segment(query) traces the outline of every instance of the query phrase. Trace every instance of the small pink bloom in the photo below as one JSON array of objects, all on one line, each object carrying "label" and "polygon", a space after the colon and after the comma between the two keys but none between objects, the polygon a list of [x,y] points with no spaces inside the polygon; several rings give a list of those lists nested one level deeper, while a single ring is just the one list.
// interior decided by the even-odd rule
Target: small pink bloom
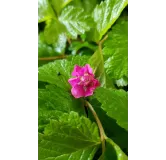
[{"label": "small pink bloom", "polygon": [[93,95],[94,90],[99,86],[100,86],[100,84],[98,80],[94,77],[93,71],[89,64],[84,65],[86,66],[81,67],[77,65],[76,64],[72,73],[72,76],[75,76],[75,78],[70,78],[68,81],[72,87],[71,91],[72,95],[76,98],[85,97]]}]

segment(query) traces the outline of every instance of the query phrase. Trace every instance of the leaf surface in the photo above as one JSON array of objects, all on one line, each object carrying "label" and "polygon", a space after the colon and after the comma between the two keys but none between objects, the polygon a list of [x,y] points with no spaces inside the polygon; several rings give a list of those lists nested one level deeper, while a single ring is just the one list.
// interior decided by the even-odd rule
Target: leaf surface
[{"label": "leaf surface", "polygon": [[[104,159],[103,160],[124,160],[128,160],[128,158],[120,148],[117,144],[116,144],[109,138],[107,138],[106,141],[106,150],[104,155]],[[102,160],[102,159],[103,158],[99,158],[99,160]]]},{"label": "leaf surface", "polygon": [[62,9],[72,1],[73,0],[51,0],[50,2],[53,6],[54,9],[57,14],[57,17],[59,15]]},{"label": "leaf surface", "polygon": [[114,23],[117,20],[121,13],[123,9],[127,6],[128,2],[128,0],[104,0],[106,1],[102,1],[99,5],[98,4],[95,8],[92,15],[95,22],[96,22],[96,26],[89,32],[89,39],[95,41],[95,42],[99,42],[102,38],[103,36]]},{"label": "leaf surface", "polygon": [[100,50],[98,48],[94,54],[93,54],[89,60],[89,63],[92,67],[95,73],[95,77],[99,80],[102,87],[105,87],[106,85],[106,80],[104,68],[104,63],[103,56]]},{"label": "leaf surface", "polygon": [[71,94],[69,90],[69,92],[56,86],[52,85],[48,85],[47,87],[46,85],[46,89],[38,89],[38,101],[39,109],[50,110],[54,110],[64,112],[76,111],[83,114],[84,113],[83,102],[79,99],[75,99]]},{"label": "leaf surface", "polygon": [[67,31],[66,34],[70,37],[75,39],[75,37],[76,39],[78,34],[84,34],[86,30],[87,31],[90,30],[91,27],[94,23],[92,17],[89,15],[91,14],[85,13],[83,8],[78,8],[71,6],[67,6],[69,7],[64,8],[59,18],[59,21],[65,26]]},{"label": "leaf surface", "polygon": [[73,160],[80,159],[87,159],[92,160],[95,153],[100,143],[100,139],[98,131],[96,124],[91,122],[88,118],[83,117],[79,117],[77,113],[75,112],[71,112],[68,114],[64,114],[57,120],[52,120],[49,125],[45,128],[44,134],[39,134],[39,160],[62,160],[69,159]]},{"label": "leaf surface", "polygon": [[56,60],[53,62],[51,62],[38,68],[38,80],[43,82],[47,82],[51,84],[54,84],[60,88],[62,88],[68,91],[69,91],[71,87],[68,82],[68,79],[72,77],[71,74],[73,70],[75,65],[78,64],[76,65],[84,66],[87,62],[89,57],[87,56],[72,56],[74,57],[69,57],[69,58],[67,61],[66,59],[62,60]]},{"label": "leaf surface", "polygon": [[106,70],[106,72],[110,77],[115,79],[117,80],[123,78],[123,76],[129,77],[128,76],[128,22],[123,20],[122,20],[113,27],[111,32],[109,33],[109,37],[105,42],[104,44],[103,55],[108,58],[105,62],[104,66]]},{"label": "leaf surface", "polygon": [[74,7],[84,8],[85,12],[87,12],[91,13],[98,2],[96,1],[98,0],[73,0],[71,3],[71,5],[76,6]]},{"label": "leaf surface", "polygon": [[102,104],[101,107],[105,112],[106,110],[107,115],[116,120],[119,125],[123,128],[127,130],[128,130],[128,93],[123,90],[118,90],[102,88],[97,88],[94,97]]}]

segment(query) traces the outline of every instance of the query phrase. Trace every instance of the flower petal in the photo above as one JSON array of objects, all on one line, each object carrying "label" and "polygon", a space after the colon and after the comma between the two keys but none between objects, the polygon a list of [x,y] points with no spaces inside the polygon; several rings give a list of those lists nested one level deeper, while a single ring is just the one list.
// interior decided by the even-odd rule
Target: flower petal
[{"label": "flower petal", "polygon": [[93,79],[93,84],[95,88],[99,87],[100,86],[100,82],[96,79]]},{"label": "flower petal", "polygon": [[68,81],[72,87],[76,85],[76,84],[80,82],[80,79],[76,77],[77,78],[70,78]]},{"label": "flower petal", "polygon": [[77,76],[74,78],[70,78],[68,81],[72,87],[71,91],[72,95],[76,98],[85,97],[93,95],[94,90],[99,86],[100,86],[100,84],[98,80],[94,77],[93,71],[89,64],[86,64],[86,65],[82,67],[77,65],[76,64],[72,73],[72,76]]},{"label": "flower petal", "polygon": [[87,88],[85,92],[85,97],[93,95],[93,92],[95,88]]},{"label": "flower petal", "polygon": [[76,64],[72,73],[72,76],[79,76],[80,74],[81,72],[82,74],[82,67],[81,67],[77,65]]},{"label": "flower petal", "polygon": [[86,71],[87,73],[92,74],[93,74],[93,71],[89,64],[87,64],[85,65]]},{"label": "flower petal", "polygon": [[94,90],[98,87],[100,86],[100,84],[98,80],[97,79],[93,79],[93,81],[91,85],[86,87],[88,88],[85,90],[85,97],[93,95]]},{"label": "flower petal", "polygon": [[83,86],[79,85],[74,85],[76,86],[72,87],[71,91],[72,95],[76,98],[84,97],[85,96],[85,92]]}]

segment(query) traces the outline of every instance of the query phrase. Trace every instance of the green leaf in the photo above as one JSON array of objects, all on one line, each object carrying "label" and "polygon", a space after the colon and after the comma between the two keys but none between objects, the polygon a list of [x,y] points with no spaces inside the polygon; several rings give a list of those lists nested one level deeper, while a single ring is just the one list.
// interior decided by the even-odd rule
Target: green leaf
[{"label": "green leaf", "polygon": [[38,131],[39,133],[43,133],[44,131],[44,129],[47,125],[48,124],[50,123],[50,120],[58,120],[59,118],[64,112],[59,111],[55,110],[48,110],[44,109],[39,106],[37,107],[39,107],[38,110]]},{"label": "green leaf", "polygon": [[80,0],[74,0],[71,2],[71,6],[72,5],[76,7],[84,8],[85,12],[92,12],[97,3],[97,0],[82,0],[84,1]]},{"label": "green leaf", "polygon": [[53,44],[54,49],[57,53],[62,54],[64,54],[66,46],[67,38],[65,34],[63,33],[59,35],[58,38],[57,42]]},{"label": "green leaf", "polygon": [[50,19],[49,21],[48,19],[46,26],[44,30],[44,34],[46,42],[49,44],[58,43],[56,42],[60,41],[61,38],[62,40],[61,34],[64,38],[64,35],[63,35],[65,31],[65,27],[56,19]]},{"label": "green leaf", "polygon": [[38,0],[38,22],[42,22],[47,20],[55,16],[54,12],[49,2],[49,0]]},{"label": "green leaf", "polygon": [[[66,37],[64,37],[60,35],[58,42],[52,45],[48,45],[45,41],[43,32],[41,32],[38,37],[38,56],[39,60],[38,62],[38,66],[43,66],[41,65],[45,64],[49,62],[49,60],[40,60],[40,58],[47,57],[49,57],[61,55],[63,54],[66,46],[66,41],[65,43]],[[51,59],[50,60],[51,62]]]},{"label": "green leaf", "polygon": [[82,66],[86,64],[88,60],[89,57],[87,56],[73,56],[67,60],[57,60],[53,62],[51,62],[38,68],[38,80],[43,82],[47,82],[51,84],[55,84],[55,85],[68,91],[69,91],[71,87],[68,82],[68,79],[72,77],[71,74],[76,64]]},{"label": "green leaf", "polygon": [[69,86],[68,80],[70,76],[67,66],[68,68],[69,64],[68,62],[67,64],[67,60],[57,60],[53,62],[51,62],[38,68],[38,80],[43,82],[47,82],[51,84],[54,84],[59,87],[64,89],[69,90],[70,88],[70,84]]},{"label": "green leaf", "polygon": [[110,76],[106,74],[106,88],[109,88],[116,89],[114,82],[114,80],[110,78]]},{"label": "green leaf", "polygon": [[[111,139],[107,138],[106,141],[106,150],[104,154],[104,160],[128,160],[128,158],[120,148],[117,144],[114,143]],[[102,160],[102,158],[99,158],[99,160]]]},{"label": "green leaf", "polygon": [[100,50],[98,48],[96,51],[91,57],[88,62],[89,62],[89,63],[92,67],[95,72],[95,77],[99,80],[102,87],[105,87],[106,85],[106,80],[104,68],[104,63],[103,56]]},{"label": "green leaf", "polygon": [[79,159],[86,160],[93,160],[94,155],[97,150],[98,147],[87,147],[87,148],[80,150],[77,151],[73,153],[69,154],[64,154],[59,156],[55,158],[53,157],[45,159],[47,160],[69,160],[67,159],[74,160],[81,160]]},{"label": "green leaf", "polygon": [[[41,55],[48,55],[45,57],[49,57],[50,53],[55,53],[51,56],[64,53],[66,45],[67,39],[67,38],[64,32],[65,31],[65,27],[56,19],[53,20],[49,19],[51,20],[47,20],[45,30],[39,34],[38,43],[38,48],[42,49],[39,51],[43,54]],[[46,52],[50,52],[48,53]],[[56,53],[58,54],[55,54]]]},{"label": "green leaf", "polygon": [[107,32],[110,27],[111,29],[111,27],[118,18],[123,10],[127,5],[128,4],[128,0],[106,0],[99,3],[101,4],[96,6],[92,15],[96,23],[96,27],[92,29],[91,30],[89,33],[89,39],[94,41],[97,42],[101,40],[103,35]]},{"label": "green leaf", "polygon": [[118,125],[119,125],[123,128],[127,130],[128,130],[128,93],[123,90],[118,90],[102,88],[97,88],[94,97],[102,104],[101,108],[105,111],[106,111],[107,115],[116,120]]},{"label": "green leaf", "polygon": [[67,91],[56,86],[52,85],[48,85],[47,87],[46,85],[46,89],[38,89],[38,103],[39,109],[47,110],[47,111],[51,110],[51,111],[55,110],[58,111],[65,112],[69,113],[71,111],[75,111],[79,113],[84,114],[84,107],[83,103],[80,99],[76,99],[71,95],[70,91]]},{"label": "green leaf", "polygon": [[69,90],[69,92],[58,87],[53,85],[47,85],[45,89],[38,89],[38,116],[39,132],[43,132],[45,126],[49,123],[51,119],[56,119],[65,112],[68,113],[71,111],[75,111],[81,115],[85,115],[84,106],[82,101],[80,100],[82,99],[75,99],[71,94]]},{"label": "green leaf", "polygon": [[67,159],[76,160],[83,159],[88,160],[86,159],[92,160],[95,153],[100,143],[100,139],[98,129],[95,123],[93,123],[87,118],[83,117],[79,117],[77,113],[75,112],[70,112],[70,114],[64,114],[57,120],[52,120],[49,125],[45,128],[44,134],[39,134],[39,141],[38,145],[39,150],[38,155],[39,153],[39,160],[63,160]]},{"label": "green leaf", "polygon": [[44,57],[55,56],[56,54],[53,49],[52,46],[48,45],[44,40],[44,36],[43,32],[41,32],[38,37],[38,57]]},{"label": "green leaf", "polygon": [[83,42],[85,41],[87,36],[85,32],[84,34],[81,34],[80,37]]},{"label": "green leaf", "polygon": [[85,13],[83,8],[78,8],[71,6],[67,6],[69,7],[64,8],[59,18],[59,21],[66,27],[67,31],[67,35],[72,38],[77,38],[77,35],[80,34],[84,34],[86,30],[87,31],[91,29],[90,28],[94,23],[92,17],[88,14]]},{"label": "green leaf", "polygon": [[110,31],[109,37],[105,42],[104,44],[103,55],[107,57],[108,58],[105,62],[105,64],[104,66],[106,70],[106,73],[110,75],[110,77],[115,79],[117,80],[124,77],[123,76],[129,77],[128,76],[128,22],[123,20],[118,23],[113,27],[111,33]]},{"label": "green leaf", "polygon": [[56,43],[50,45],[46,43],[44,38],[44,34],[45,33],[41,32],[38,37],[38,57],[46,57],[57,56],[63,54],[65,50],[66,44],[66,36],[63,34],[59,35],[59,37]]},{"label": "green leaf", "polygon": [[[127,131],[123,128],[122,128],[115,122],[117,121],[107,115],[105,111],[101,108],[101,103],[96,100],[98,99],[90,99],[90,103],[93,107],[97,114],[101,122],[104,129],[105,133],[107,136],[108,137],[112,139],[121,149],[126,150],[127,150],[128,146],[128,131]],[[88,117],[92,120],[90,121],[96,122],[96,121],[92,113],[89,110]]]},{"label": "green leaf", "polygon": [[84,41],[86,42],[73,41],[70,46],[69,48],[70,52],[71,50],[73,55],[77,54],[78,51],[83,48],[88,48],[92,50],[93,51],[97,50],[96,49],[96,46],[89,43],[90,42]]},{"label": "green leaf", "polygon": [[52,3],[53,7],[55,10],[57,14],[58,15],[59,15],[62,9],[73,0],[51,0],[51,5]]},{"label": "green leaf", "polygon": [[124,77],[120,79],[115,81],[118,87],[123,87],[128,85],[128,79],[125,77]]}]

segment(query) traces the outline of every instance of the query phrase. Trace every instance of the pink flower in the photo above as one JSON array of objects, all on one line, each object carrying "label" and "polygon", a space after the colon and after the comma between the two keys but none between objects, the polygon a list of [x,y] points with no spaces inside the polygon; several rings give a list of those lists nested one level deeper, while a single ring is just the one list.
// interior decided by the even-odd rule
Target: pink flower
[{"label": "pink flower", "polygon": [[94,77],[93,71],[89,64],[84,65],[86,66],[81,67],[77,65],[76,64],[72,73],[72,76],[75,76],[75,78],[70,78],[68,81],[72,87],[71,91],[72,95],[76,98],[85,97],[93,95],[94,90],[99,86],[100,86],[100,84],[98,80]]}]

